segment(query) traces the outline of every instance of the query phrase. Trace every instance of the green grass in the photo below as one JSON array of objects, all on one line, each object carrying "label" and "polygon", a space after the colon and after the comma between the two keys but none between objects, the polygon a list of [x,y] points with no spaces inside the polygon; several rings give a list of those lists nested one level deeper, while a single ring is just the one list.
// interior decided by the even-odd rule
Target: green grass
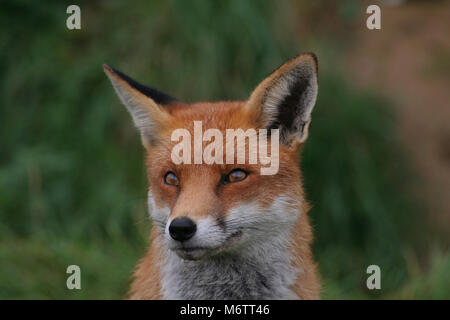
[{"label": "green grass", "polygon": [[[125,239],[115,238],[104,244],[101,239],[87,243],[61,237],[54,239],[44,239],[37,237],[25,240],[19,239],[13,239],[2,241],[0,248],[0,257],[3,262],[0,267],[1,277],[1,298],[42,299],[106,299],[121,298],[127,290],[129,283],[129,278],[136,262],[136,257],[140,255],[144,247],[138,248]],[[78,265],[81,270],[81,290],[67,290],[66,281],[69,274],[65,274],[67,267],[73,264]]]},{"label": "green grass", "polygon": [[[312,47],[295,33],[296,17],[289,1],[273,2],[269,1],[185,2],[180,1],[158,2],[136,1],[132,6],[122,1],[82,2],[82,31],[68,31],[65,27],[67,2],[44,2],[34,5],[27,1],[2,1],[0,14],[0,212],[0,298],[78,299],[83,298],[122,298],[127,290],[132,270],[145,251],[150,224],[146,211],[146,181],[139,138],[125,109],[121,106],[101,68],[102,63],[108,63],[145,83],[159,88],[186,101],[236,99],[245,99],[256,84],[285,60],[302,51],[314,51],[328,46],[319,41]],[[337,70],[327,67],[320,70],[320,91],[309,140],[303,154],[302,168],[305,174],[305,188],[313,207],[311,215],[316,237],[314,252],[319,262],[324,283],[324,298],[449,298],[449,256],[444,249],[433,255],[427,255],[428,245],[437,241],[426,228],[418,235],[416,225],[420,218],[418,204],[413,202],[407,191],[408,184],[415,181],[407,169],[408,164],[395,139],[395,119],[388,102],[375,94],[356,91],[345,83]],[[382,268],[382,290],[373,293],[364,288],[366,266],[377,263]],[[82,291],[66,290],[66,267],[71,264],[80,265],[82,274]],[[331,66],[339,52],[319,51],[322,66]]]}]

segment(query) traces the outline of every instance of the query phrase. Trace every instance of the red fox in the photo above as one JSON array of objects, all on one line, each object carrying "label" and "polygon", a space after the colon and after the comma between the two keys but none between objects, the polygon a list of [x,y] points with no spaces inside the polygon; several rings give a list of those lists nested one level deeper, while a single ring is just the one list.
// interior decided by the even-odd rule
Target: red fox
[{"label": "red fox", "polygon": [[[146,151],[146,167],[149,184],[148,203],[153,226],[150,237],[150,248],[137,267],[129,294],[129,299],[319,299],[320,286],[315,263],[311,252],[312,232],[307,214],[309,207],[305,199],[299,166],[300,151],[308,135],[308,130],[318,91],[317,77],[318,67],[316,55],[304,52],[282,65],[259,84],[246,101],[186,104],[158,90],[144,86],[106,64],[103,68],[119,97],[130,113],[139,132]],[[276,149],[270,132],[265,137],[272,154],[276,151],[277,171],[273,174],[261,174],[262,162],[246,163],[173,163],[174,140],[173,131],[182,128],[194,135],[194,123],[200,120],[204,129],[213,129],[216,134],[225,134],[231,129],[263,129],[278,130]],[[245,142],[244,147],[250,156],[254,151]],[[208,138],[203,137],[199,144],[206,148]],[[215,149],[216,155],[224,150],[220,149]]]}]

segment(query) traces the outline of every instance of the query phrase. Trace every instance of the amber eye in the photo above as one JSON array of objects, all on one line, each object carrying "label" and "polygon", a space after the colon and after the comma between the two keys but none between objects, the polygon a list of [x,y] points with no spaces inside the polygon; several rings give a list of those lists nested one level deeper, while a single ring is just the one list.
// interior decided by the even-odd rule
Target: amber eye
[{"label": "amber eye", "polygon": [[247,172],[241,169],[234,169],[227,175],[226,176],[224,180],[226,183],[239,182],[244,180],[247,178],[248,174]]},{"label": "amber eye", "polygon": [[178,186],[179,185],[179,181],[178,177],[172,172],[170,171],[166,173],[164,177],[164,183],[168,185]]}]

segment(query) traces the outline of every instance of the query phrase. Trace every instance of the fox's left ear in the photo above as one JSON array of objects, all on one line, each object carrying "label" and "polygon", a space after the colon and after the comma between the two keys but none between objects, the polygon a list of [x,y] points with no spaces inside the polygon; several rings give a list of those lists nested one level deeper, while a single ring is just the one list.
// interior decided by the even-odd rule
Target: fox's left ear
[{"label": "fox's left ear", "polygon": [[125,105],[132,117],[135,125],[141,134],[143,145],[147,147],[155,142],[158,138],[158,134],[161,129],[170,119],[170,115],[164,107],[176,101],[177,100],[162,92],[153,88],[142,85],[121,72],[113,68],[108,65],[104,64],[103,68],[110,80],[117,94],[124,105]]},{"label": "fox's left ear", "polygon": [[245,106],[251,117],[257,119],[259,127],[268,128],[276,128],[280,129],[280,140],[285,144],[290,145],[296,141],[302,143],[307,139],[308,133],[308,129],[311,119],[311,113],[316,101],[318,89],[317,79],[318,65],[316,56],[311,53],[305,53],[295,57],[284,64],[261,82],[253,92]]}]

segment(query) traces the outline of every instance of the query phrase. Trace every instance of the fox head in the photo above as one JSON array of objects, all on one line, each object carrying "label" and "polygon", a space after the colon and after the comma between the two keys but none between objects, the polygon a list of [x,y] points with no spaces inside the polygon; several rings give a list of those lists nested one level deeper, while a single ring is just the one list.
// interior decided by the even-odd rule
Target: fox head
[{"label": "fox head", "polygon": [[[119,97],[130,113],[139,132],[147,154],[146,163],[149,186],[148,200],[151,217],[160,237],[169,249],[184,259],[195,260],[213,256],[232,253],[245,248],[262,248],[265,242],[275,243],[283,241],[295,222],[306,207],[303,195],[299,166],[299,152],[308,135],[308,130],[318,90],[317,79],[317,60],[314,54],[307,53],[296,56],[277,69],[257,86],[246,101],[186,104],[159,91],[142,85],[106,64],[104,69]],[[214,129],[225,138],[227,130],[269,129],[269,134],[264,139],[272,155],[276,146],[278,166],[276,174],[261,175],[262,161],[239,163],[174,163],[172,155],[178,141],[173,141],[173,131],[182,128],[194,136],[195,124],[200,120],[203,130]],[[205,148],[212,137],[204,137],[199,143]],[[246,141],[244,147],[249,156],[254,152]],[[271,132],[278,128],[275,145]]]}]

